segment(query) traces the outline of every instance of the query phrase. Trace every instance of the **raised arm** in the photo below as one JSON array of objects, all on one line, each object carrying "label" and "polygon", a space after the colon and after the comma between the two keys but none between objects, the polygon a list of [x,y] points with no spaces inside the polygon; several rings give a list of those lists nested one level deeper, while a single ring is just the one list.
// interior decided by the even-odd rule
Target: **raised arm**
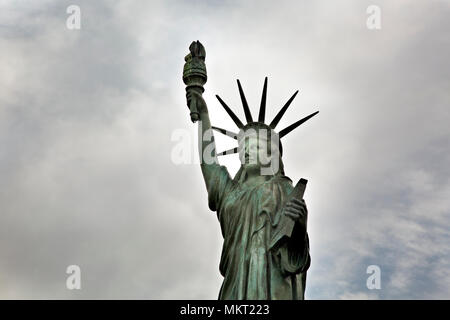
[{"label": "raised arm", "polygon": [[199,93],[190,91],[187,95],[188,104],[194,100],[199,114],[198,140],[201,169],[208,193],[208,198],[209,208],[213,211],[217,211],[219,208],[224,196],[230,189],[233,182],[225,166],[220,166],[217,159],[215,143],[207,108],[205,101]]},{"label": "raised arm", "polygon": [[205,61],[206,53],[202,44],[198,41],[194,41],[189,48],[190,52],[185,58],[185,63],[183,71],[183,80],[186,85],[186,90],[187,104],[189,108],[191,120],[198,123],[198,136],[199,156],[202,172],[208,193],[209,208],[213,211],[217,211],[221,203],[224,196],[230,188],[232,181],[225,166],[220,166],[217,159],[215,143],[208,112],[207,106],[202,96],[207,78]]},{"label": "raised arm", "polygon": [[206,165],[211,165],[218,164],[216,149],[213,132],[212,130],[207,107],[206,103],[203,98],[201,93],[194,91],[190,91],[186,94],[188,105],[195,104],[197,108],[199,114],[198,129],[198,139],[199,151],[200,163],[202,164],[202,168]]}]

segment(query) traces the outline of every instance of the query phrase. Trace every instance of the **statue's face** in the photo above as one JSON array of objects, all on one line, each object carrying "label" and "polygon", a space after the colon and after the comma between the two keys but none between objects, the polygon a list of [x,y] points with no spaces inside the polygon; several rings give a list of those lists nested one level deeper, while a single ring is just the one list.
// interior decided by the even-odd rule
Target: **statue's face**
[{"label": "statue's face", "polygon": [[240,159],[242,160],[244,165],[251,166],[257,166],[257,167],[270,165],[270,161],[271,161],[269,153],[270,143],[265,139],[251,136],[245,139],[245,143],[243,155],[244,159]]},{"label": "statue's face", "polygon": [[260,175],[273,175],[279,171],[281,157],[279,152],[280,148],[278,134],[269,131],[265,128],[248,128],[245,130],[240,131],[238,136],[239,148],[239,155],[241,163],[248,172],[259,172]]}]

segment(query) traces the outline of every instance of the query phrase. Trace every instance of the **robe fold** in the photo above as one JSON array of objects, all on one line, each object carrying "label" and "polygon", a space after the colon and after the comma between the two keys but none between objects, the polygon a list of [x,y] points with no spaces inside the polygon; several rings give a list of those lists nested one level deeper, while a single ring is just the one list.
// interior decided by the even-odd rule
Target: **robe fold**
[{"label": "robe fold", "polygon": [[[306,275],[310,262],[308,237],[306,230],[302,230],[296,225],[293,234],[288,243],[277,251],[270,250],[269,246],[274,229],[284,221],[281,215],[282,209],[287,197],[293,188],[291,179],[281,174],[268,177],[265,182],[250,186],[230,177],[226,167],[215,164],[210,165],[202,164],[202,169],[208,193],[209,208],[217,214],[224,240],[219,269],[224,278],[219,295],[219,299],[228,300],[246,300],[304,299]],[[290,267],[287,271],[280,261],[278,254],[284,250],[289,258]]]}]

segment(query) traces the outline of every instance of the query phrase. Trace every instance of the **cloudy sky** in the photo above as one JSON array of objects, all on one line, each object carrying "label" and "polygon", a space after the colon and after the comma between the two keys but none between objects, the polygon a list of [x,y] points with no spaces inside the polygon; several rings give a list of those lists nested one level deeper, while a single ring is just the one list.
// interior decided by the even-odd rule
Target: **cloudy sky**
[{"label": "cloudy sky", "polygon": [[[269,77],[267,118],[271,118],[297,88],[301,91],[280,124],[281,128],[318,109],[321,113],[283,140],[285,172],[294,182],[303,177],[310,180],[304,197],[308,205],[312,263],[308,273],[306,299],[450,299],[450,71],[449,2],[444,0],[372,1],[50,1],[1,0],[0,9],[0,298],[137,299],[217,299],[222,279],[218,269],[222,240],[216,215],[208,209],[206,192],[195,151],[196,127],[190,122],[181,75],[187,48],[194,39],[205,44],[208,73],[205,95],[212,123],[233,130],[237,129],[213,96],[219,93],[243,119],[235,79],[240,78],[254,115],[257,111],[265,75]],[[66,267],[75,264],[81,267],[81,290],[66,289]],[[66,8],[73,3],[81,8],[81,30],[68,30]],[[366,285],[369,265],[379,265],[381,272],[381,290],[369,290]],[[381,8],[381,29],[369,30],[366,24],[370,4]],[[174,161],[174,148],[180,145],[179,134],[192,154],[187,164]],[[220,159],[234,175],[240,162],[235,154]],[[234,146],[227,137],[216,137],[219,151]]]}]

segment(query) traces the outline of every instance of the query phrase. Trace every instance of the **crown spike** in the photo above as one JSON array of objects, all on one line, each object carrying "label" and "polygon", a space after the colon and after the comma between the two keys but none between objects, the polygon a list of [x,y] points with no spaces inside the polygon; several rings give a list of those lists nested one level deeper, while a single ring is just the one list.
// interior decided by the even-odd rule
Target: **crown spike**
[{"label": "crown spike", "polygon": [[258,122],[260,122],[264,123],[265,119],[266,104],[267,90],[267,77],[265,77],[265,78],[262,95],[260,107],[258,119]]},{"label": "crown spike", "polygon": [[218,153],[217,156],[219,156],[231,154],[238,153],[238,148],[236,147],[231,149]]},{"label": "crown spike", "polygon": [[219,101],[225,110],[235,123],[238,127],[238,128],[242,128],[244,126],[243,124],[235,114],[221,98],[217,95],[216,96],[216,97]]},{"label": "crown spike", "polygon": [[273,129],[277,126],[282,117],[292,102],[298,93],[299,91],[297,90],[286,103],[278,113],[272,121],[269,126]]},{"label": "crown spike", "polygon": [[318,111],[315,112],[300,120],[292,124],[279,132],[279,137],[280,139],[302,124],[320,112]]},{"label": "crown spike", "polygon": [[237,82],[241,99],[245,115],[247,123],[253,122],[252,116],[250,110],[244,93],[240,82],[237,78]]},{"label": "crown spike", "polygon": [[238,138],[238,134],[235,133],[218,127],[212,126],[212,130],[213,129],[232,138],[237,140]]}]

